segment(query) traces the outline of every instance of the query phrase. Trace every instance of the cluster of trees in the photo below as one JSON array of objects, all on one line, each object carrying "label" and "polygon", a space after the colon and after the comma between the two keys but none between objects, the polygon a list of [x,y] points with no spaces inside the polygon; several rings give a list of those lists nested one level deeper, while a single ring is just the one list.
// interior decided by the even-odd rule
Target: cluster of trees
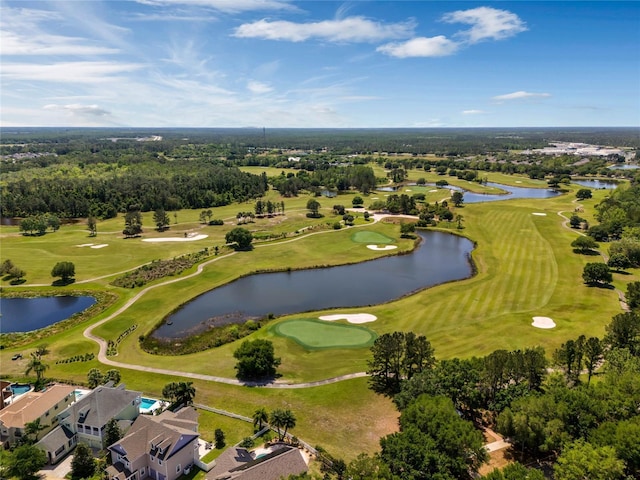
[{"label": "cluster of trees", "polygon": [[62,261],[56,263],[52,269],[51,274],[52,277],[60,277],[59,283],[66,285],[70,283],[75,275],[75,266],[73,262],[66,261]]},{"label": "cluster of trees", "polygon": [[113,385],[118,385],[121,380],[121,375],[119,370],[113,369],[108,370],[104,375],[98,368],[92,368],[87,375],[87,381],[88,387],[92,389],[109,382],[113,382]]},{"label": "cluster of trees", "polygon": [[373,190],[377,184],[377,180],[371,167],[361,165],[335,166],[328,163],[319,165],[311,164],[306,167],[314,170],[300,170],[296,175],[291,172],[285,175],[283,171],[280,176],[271,178],[270,182],[275,190],[279,191],[284,196],[296,196],[302,189],[318,194],[324,189],[335,191],[346,191],[354,189],[366,194]]},{"label": "cluster of trees", "polygon": [[[640,473],[640,450],[636,445],[640,432],[640,414],[637,407],[640,401],[640,317],[633,311],[616,315],[607,327],[604,339],[582,336],[564,343],[553,355],[553,369],[548,369],[544,349],[539,347],[513,351],[498,350],[483,358],[457,359],[431,361],[421,372],[410,375],[409,369],[390,376],[401,381],[389,384],[388,365],[402,365],[403,348],[387,346],[395,336],[397,345],[406,333],[385,334],[372,347],[372,363],[380,367],[370,370],[372,389],[391,396],[400,411],[400,431],[381,439],[382,452],[372,457],[361,455],[356,463],[368,472],[377,471],[376,476],[355,478],[471,478],[485,458],[481,435],[468,420],[493,419],[495,428],[514,442],[514,453],[525,454],[532,458],[553,456],[555,478],[565,480],[588,478],[636,478]],[[518,478],[543,479],[542,473],[515,464],[501,471],[497,471],[486,477],[494,480]],[[601,376],[599,383],[590,382],[593,375]]]},{"label": "cluster of trees", "polygon": [[53,233],[60,228],[61,223],[59,217],[50,213],[44,213],[42,214],[27,216],[20,221],[19,230],[26,235],[44,235],[49,227]]},{"label": "cluster of trees", "polygon": [[590,227],[587,233],[597,241],[618,240],[622,238],[640,240],[640,234],[637,227],[640,227],[640,184],[633,182],[629,188],[618,188],[614,190],[603,200],[596,207],[596,220],[600,223]]},{"label": "cluster of trees", "polygon": [[4,276],[6,280],[11,280],[12,284],[22,283],[23,277],[26,277],[26,272],[14,264],[11,259],[5,259],[0,266],[0,276]]},{"label": "cluster of trees", "polygon": [[47,213],[73,218],[93,216],[100,218],[113,218],[120,212],[126,212],[130,205],[138,204],[141,211],[192,209],[226,205],[238,201],[245,201],[262,196],[268,188],[266,175],[260,176],[242,172],[236,167],[226,167],[212,164],[203,158],[165,162],[155,159],[147,162],[137,163],[120,158],[121,164],[97,165],[88,165],[77,175],[56,176],[43,171],[39,175],[8,181],[0,194],[0,214],[7,217],[24,217]]},{"label": "cluster of trees", "polygon": [[276,215],[284,214],[285,210],[285,205],[284,201],[278,202],[273,202],[270,200],[262,201],[264,200],[257,200],[254,208],[256,216],[260,218],[266,215],[270,217]]},{"label": "cluster of trees", "polygon": [[244,228],[240,227],[236,227],[230,231],[225,235],[225,239],[226,243],[236,250],[250,250],[252,247],[253,236],[251,232]]}]

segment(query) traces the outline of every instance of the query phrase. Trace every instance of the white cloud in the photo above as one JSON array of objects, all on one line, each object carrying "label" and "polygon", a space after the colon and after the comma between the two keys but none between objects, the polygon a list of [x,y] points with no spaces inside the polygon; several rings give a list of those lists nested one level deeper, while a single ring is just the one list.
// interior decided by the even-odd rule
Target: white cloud
[{"label": "white cloud", "polygon": [[306,23],[298,23],[287,21],[271,21],[264,19],[251,23],[240,25],[234,32],[234,37],[247,38],[258,38],[299,42],[314,38],[338,42],[372,42],[398,38],[403,38],[411,35],[415,27],[414,22],[409,22],[390,24],[383,24],[358,16],[347,18]]},{"label": "white cloud", "polygon": [[422,37],[414,38],[405,42],[398,42],[386,44],[375,49],[379,52],[392,56],[400,58],[415,57],[435,57],[451,55],[458,50],[459,44],[450,40],[444,36],[430,37],[432,38]]},{"label": "white cloud", "polygon": [[450,23],[462,23],[472,25],[470,29],[459,33],[459,35],[465,37],[469,43],[475,43],[487,39],[498,40],[510,37],[527,30],[526,25],[517,15],[506,10],[501,10],[489,7],[477,7],[477,8],[466,10],[461,10],[449,13],[443,16],[443,21]]},{"label": "white cloud", "polygon": [[50,104],[43,107],[46,110],[52,110],[65,111],[74,114],[99,117],[110,116],[111,112],[99,107],[98,105],[90,105],[72,104],[64,105]]},{"label": "white cloud", "polygon": [[524,99],[533,98],[547,98],[552,96],[548,93],[535,93],[523,91],[517,91],[512,93],[492,97],[492,100],[499,102]]},{"label": "white cloud", "polygon": [[62,62],[49,64],[4,63],[0,75],[3,80],[26,80],[48,82],[79,83],[99,83],[111,81],[113,75],[140,69],[144,65],[131,63],[105,62]]},{"label": "white cloud", "polygon": [[178,5],[196,7],[205,7],[229,13],[262,10],[296,10],[296,7],[290,5],[287,1],[275,0],[137,0],[138,3],[155,6],[176,6]]},{"label": "white cloud", "polygon": [[15,55],[91,55],[114,54],[120,51],[114,48],[86,45],[87,40],[83,38],[76,38],[57,35],[37,34],[20,34],[13,32],[4,30],[0,31],[1,53],[6,56]]},{"label": "white cloud", "polygon": [[250,80],[247,84],[247,89],[255,94],[263,94],[271,92],[274,89],[269,85],[258,81]]},{"label": "white cloud", "polygon": [[465,115],[476,115],[483,114],[487,113],[487,112],[483,110],[472,109],[470,110],[466,110],[462,111],[462,114]]}]

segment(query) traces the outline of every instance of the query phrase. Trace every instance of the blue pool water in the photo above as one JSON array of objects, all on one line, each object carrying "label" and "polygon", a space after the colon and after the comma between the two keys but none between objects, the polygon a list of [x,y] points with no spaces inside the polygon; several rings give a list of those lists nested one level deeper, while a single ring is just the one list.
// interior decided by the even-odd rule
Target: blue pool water
[{"label": "blue pool water", "polygon": [[28,392],[31,388],[31,386],[27,384],[14,384],[10,386],[10,387],[13,393],[13,395],[20,395]]},{"label": "blue pool water", "polygon": [[141,400],[140,408],[145,409],[149,409],[154,405],[155,405],[157,401],[153,399],[144,398],[144,396]]}]

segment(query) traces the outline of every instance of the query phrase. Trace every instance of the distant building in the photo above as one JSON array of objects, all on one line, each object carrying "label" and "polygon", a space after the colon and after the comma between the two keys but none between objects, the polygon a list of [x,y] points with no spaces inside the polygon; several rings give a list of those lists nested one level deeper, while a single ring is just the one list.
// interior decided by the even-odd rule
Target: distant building
[{"label": "distant building", "polygon": [[256,458],[244,448],[238,447],[232,447],[226,450],[219,456],[213,469],[207,473],[206,480],[277,480],[281,478],[286,478],[291,475],[297,475],[308,471],[308,467],[299,449],[288,445],[281,445],[272,451]]}]

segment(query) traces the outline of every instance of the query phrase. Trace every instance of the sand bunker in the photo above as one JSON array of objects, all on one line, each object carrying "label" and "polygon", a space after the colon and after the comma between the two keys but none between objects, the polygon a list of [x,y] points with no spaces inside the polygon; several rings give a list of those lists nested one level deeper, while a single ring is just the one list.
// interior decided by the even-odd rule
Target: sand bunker
[{"label": "sand bunker", "polygon": [[86,244],[80,244],[75,246],[78,247],[86,247],[90,246],[88,247],[95,245],[92,243],[88,243]]},{"label": "sand bunker", "polygon": [[363,313],[358,314],[339,314],[322,316],[318,317],[321,320],[330,321],[334,321],[343,319],[353,324],[359,324],[372,322],[377,320],[377,317],[374,315]]},{"label": "sand bunker", "polygon": [[556,324],[555,323],[551,318],[547,317],[541,317],[535,316],[537,317],[533,317],[533,321],[531,325],[537,328],[546,329],[550,329],[555,328]]},{"label": "sand bunker", "polygon": [[91,248],[94,249],[100,249],[108,246],[108,244],[100,244],[98,245],[92,245]]},{"label": "sand bunker", "polygon": [[383,251],[388,250],[392,250],[398,248],[397,246],[393,245],[386,245],[382,246],[374,245],[367,245],[367,248],[373,250],[381,250]]},{"label": "sand bunker", "polygon": [[532,214],[532,215],[539,216],[545,216],[548,214],[539,212],[535,212],[533,213]]},{"label": "sand bunker", "polygon": [[195,241],[204,239],[208,237],[208,235],[202,234],[186,237],[176,237],[154,238],[144,239],[141,241],[148,242],[180,242]]},{"label": "sand bunker", "polygon": [[517,181],[514,183],[522,183],[522,181]]},{"label": "sand bunker", "polygon": [[437,192],[439,191],[437,189],[433,189],[428,191],[430,192],[428,193]]}]

